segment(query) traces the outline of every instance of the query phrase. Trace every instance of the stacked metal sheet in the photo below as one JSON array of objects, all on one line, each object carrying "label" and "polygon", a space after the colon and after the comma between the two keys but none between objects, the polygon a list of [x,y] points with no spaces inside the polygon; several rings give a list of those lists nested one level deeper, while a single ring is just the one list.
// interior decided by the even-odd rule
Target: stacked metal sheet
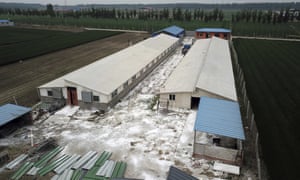
[{"label": "stacked metal sheet", "polygon": [[100,155],[101,154],[97,154],[87,162],[82,168],[82,169],[86,170],[90,170],[95,164],[98,159],[99,159]]},{"label": "stacked metal sheet", "polygon": [[87,153],[75,163],[72,167],[72,169],[76,169],[74,170],[78,169],[86,163],[94,156],[98,153],[94,151],[90,151]]},{"label": "stacked metal sheet", "polygon": [[26,154],[22,154],[16,158],[8,164],[4,167],[11,170],[18,165],[29,156]]},{"label": "stacked metal sheet", "polygon": [[66,169],[72,166],[80,157],[80,155],[75,154],[70,157],[72,158],[70,158],[63,163],[59,166],[56,168],[54,170],[55,173],[60,174]]},{"label": "stacked metal sheet", "polygon": [[111,177],[113,171],[115,166],[115,162],[111,160],[107,160],[104,164],[102,167],[101,165],[101,167],[96,174],[98,176],[107,177]]}]

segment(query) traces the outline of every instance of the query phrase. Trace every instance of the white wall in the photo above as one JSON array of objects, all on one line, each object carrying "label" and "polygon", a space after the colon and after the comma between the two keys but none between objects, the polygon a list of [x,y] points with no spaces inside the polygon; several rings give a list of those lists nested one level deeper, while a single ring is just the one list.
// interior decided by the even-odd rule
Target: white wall
[{"label": "white wall", "polygon": [[222,99],[229,100],[221,96],[219,96],[215,94],[213,94],[203,90],[197,88],[197,90],[191,95],[194,97],[202,97],[204,96],[213,98]]},{"label": "white wall", "polygon": [[[80,86],[67,81],[64,82],[66,83],[65,86],[68,87],[75,87],[77,90],[77,96],[79,101],[83,101],[82,100],[81,92],[83,91],[92,92],[93,96],[99,96],[100,101],[98,102],[103,103],[108,103],[111,99],[110,95],[106,95],[90,89],[83,87]],[[67,90],[65,90],[66,92],[67,95]],[[66,87],[65,89],[67,89]]]},{"label": "white wall", "polygon": [[52,89],[48,88],[39,88],[40,97],[41,96],[46,96],[47,98],[48,94],[47,91]]},{"label": "white wall", "polygon": [[[169,102],[169,107],[172,108],[181,108],[190,109],[191,105],[191,93],[171,93],[169,94],[160,94],[160,101],[164,101],[169,100]],[[175,102],[174,100],[170,100],[169,99],[169,95],[171,94],[175,94]]]}]

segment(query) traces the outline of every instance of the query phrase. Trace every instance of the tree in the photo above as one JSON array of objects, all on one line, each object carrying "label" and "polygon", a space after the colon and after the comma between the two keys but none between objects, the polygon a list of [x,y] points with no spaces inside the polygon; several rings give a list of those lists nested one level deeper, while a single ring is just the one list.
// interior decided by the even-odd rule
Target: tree
[{"label": "tree", "polygon": [[55,12],[54,12],[52,4],[47,4],[46,6],[46,10],[47,14],[51,16],[52,17],[56,16],[55,15]]},{"label": "tree", "polygon": [[219,21],[223,21],[224,17],[224,14],[222,10],[219,10],[219,15],[218,13]]}]

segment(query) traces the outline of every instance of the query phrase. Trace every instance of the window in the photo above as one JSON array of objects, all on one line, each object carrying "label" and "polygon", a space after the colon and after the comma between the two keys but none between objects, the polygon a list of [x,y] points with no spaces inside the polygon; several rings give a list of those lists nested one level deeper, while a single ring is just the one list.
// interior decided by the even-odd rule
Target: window
[{"label": "window", "polygon": [[169,96],[169,100],[173,100],[174,102],[175,98],[175,94],[170,94]]},{"label": "window", "polygon": [[112,98],[116,96],[118,94],[117,89],[116,90],[112,92]]},{"label": "window", "polygon": [[53,91],[49,90],[47,92],[48,97],[49,96],[53,96]]},{"label": "window", "polygon": [[99,101],[99,96],[93,96],[93,101],[99,102],[100,100]]}]

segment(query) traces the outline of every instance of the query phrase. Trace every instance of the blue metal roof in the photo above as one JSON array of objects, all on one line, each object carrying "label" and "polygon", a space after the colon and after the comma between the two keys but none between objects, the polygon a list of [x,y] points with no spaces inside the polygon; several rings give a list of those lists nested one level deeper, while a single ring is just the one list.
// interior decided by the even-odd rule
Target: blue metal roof
[{"label": "blue metal roof", "polygon": [[232,31],[230,29],[220,28],[200,28],[195,30],[197,31],[195,32],[215,32],[219,33],[226,32],[224,33],[229,33]]},{"label": "blue metal roof", "polygon": [[171,165],[167,179],[168,180],[198,180],[198,179],[190,175],[189,175],[186,173],[172,166]]},{"label": "blue metal roof", "polygon": [[29,108],[12,104],[6,104],[2,106],[0,106],[0,126],[1,126],[23,115],[31,111],[31,108]]},{"label": "blue metal roof", "polygon": [[10,20],[1,20],[0,18],[0,23],[6,22],[10,22]]},{"label": "blue metal roof", "polygon": [[236,102],[229,101],[206,97],[201,97],[197,114],[194,130],[199,131],[225,136],[238,139],[245,140],[245,137],[240,113],[239,104]]},{"label": "blue metal roof", "polygon": [[184,29],[180,27],[174,25],[169,27],[168,27],[162,30],[162,32],[165,32],[175,36],[177,36],[184,32]]}]

